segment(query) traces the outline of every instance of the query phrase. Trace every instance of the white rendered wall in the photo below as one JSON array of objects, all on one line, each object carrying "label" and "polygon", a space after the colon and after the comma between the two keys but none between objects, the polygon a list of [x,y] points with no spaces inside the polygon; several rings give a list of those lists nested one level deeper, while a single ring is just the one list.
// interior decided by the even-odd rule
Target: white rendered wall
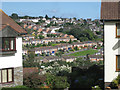
[{"label": "white rendered wall", "polygon": [[105,67],[104,65],[105,69],[104,67],[105,71],[105,80],[104,78],[105,82],[110,82],[118,76],[118,72],[116,72],[116,55],[120,55],[120,52],[118,52],[118,49],[114,50],[112,49],[117,42],[118,42],[118,38],[116,38],[116,23],[111,23],[113,22],[109,23],[111,22],[108,23],[108,22],[104,24],[104,48],[105,54],[104,52],[105,56]]},{"label": "white rendered wall", "polygon": [[3,68],[15,67],[19,67],[22,66],[22,37],[18,37],[20,38],[16,38],[16,47],[17,53],[16,51],[15,56],[12,56],[0,57],[0,69]]}]

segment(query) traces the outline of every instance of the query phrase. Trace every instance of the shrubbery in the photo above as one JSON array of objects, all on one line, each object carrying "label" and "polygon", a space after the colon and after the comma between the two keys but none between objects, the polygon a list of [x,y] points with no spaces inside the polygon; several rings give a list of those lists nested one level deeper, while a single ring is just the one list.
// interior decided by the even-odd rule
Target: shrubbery
[{"label": "shrubbery", "polygon": [[32,88],[37,88],[43,86],[44,82],[45,82],[46,78],[45,76],[42,76],[37,73],[32,73],[30,74],[25,74],[24,77],[24,81],[23,82],[25,86]]},{"label": "shrubbery", "polygon": [[115,79],[111,82],[110,87],[114,89],[118,88],[118,87],[120,83],[120,75],[118,75],[116,79]]}]

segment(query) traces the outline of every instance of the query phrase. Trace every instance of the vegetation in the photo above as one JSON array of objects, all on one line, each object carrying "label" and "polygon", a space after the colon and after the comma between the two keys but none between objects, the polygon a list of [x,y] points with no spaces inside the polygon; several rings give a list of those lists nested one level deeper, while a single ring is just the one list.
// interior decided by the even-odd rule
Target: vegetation
[{"label": "vegetation", "polygon": [[14,13],[12,13],[11,18],[15,20],[18,19],[19,19],[18,14]]},{"label": "vegetation", "polygon": [[91,50],[87,50],[78,52],[76,52],[68,55],[71,56],[84,56],[88,54],[91,55],[96,53],[97,52],[99,51],[97,50],[89,49]]},{"label": "vegetation", "polygon": [[37,73],[30,73],[32,74],[28,73],[30,74],[25,74],[24,76],[24,80],[23,78],[24,82],[23,80],[24,85],[30,88],[38,88],[42,86],[43,86],[44,82],[45,82],[46,78],[45,76],[42,76]]},{"label": "vegetation", "polygon": [[34,90],[30,88],[22,85],[21,86],[9,87],[10,88],[6,87],[2,88],[2,90],[25,90],[23,89],[28,90]]},{"label": "vegetation", "polygon": [[37,36],[40,38],[38,39],[43,39],[45,37],[41,35]]},{"label": "vegetation", "polygon": [[65,77],[58,76],[55,76],[51,74],[47,73],[49,74],[46,74],[46,79],[47,77],[46,82],[46,84],[50,86],[50,88],[62,88],[62,89],[66,88],[70,86],[68,82],[67,81],[67,77],[63,76]]},{"label": "vegetation", "polygon": [[54,34],[47,34],[47,37],[56,37],[56,35]]},{"label": "vegetation", "polygon": [[34,62],[35,54],[33,52],[29,52],[28,57],[24,62],[23,60],[23,67],[37,67],[39,64],[40,63]]},{"label": "vegetation", "polygon": [[117,89],[118,87],[119,85],[120,87],[120,75],[118,75],[116,79],[115,79],[111,82],[110,87],[113,89]]},{"label": "vegetation", "polygon": [[83,41],[87,41],[92,40],[90,41],[95,40],[97,39],[97,35],[96,37],[93,32],[91,30],[87,29],[83,30],[80,28],[75,28],[70,30],[70,34],[77,38],[78,40]]},{"label": "vegetation", "polygon": [[[99,85],[100,88],[103,88],[104,83],[103,80],[98,80],[102,78],[103,78],[103,66],[99,65],[99,63],[95,62],[91,62],[88,60],[83,60],[82,58],[78,58],[76,61],[72,62],[59,61],[53,62],[44,63],[41,65],[46,67],[44,69],[51,74],[52,74],[51,78],[55,76],[59,76],[66,77],[67,75],[67,78],[68,76],[67,81],[70,85],[69,89],[70,88],[92,88],[94,86]],[[68,71],[70,70],[66,68],[69,68],[70,66],[72,71]],[[64,66],[64,69],[60,68],[62,69],[59,68]],[[53,83],[52,81],[51,83]]]}]

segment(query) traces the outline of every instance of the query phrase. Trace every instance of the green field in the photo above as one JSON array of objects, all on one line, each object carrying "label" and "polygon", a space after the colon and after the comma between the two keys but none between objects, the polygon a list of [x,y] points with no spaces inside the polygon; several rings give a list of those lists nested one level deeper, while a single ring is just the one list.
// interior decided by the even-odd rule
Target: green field
[{"label": "green field", "polygon": [[60,44],[53,44],[50,46],[55,46]]},{"label": "green field", "polygon": [[90,54],[91,55],[96,53],[97,52],[99,51],[97,50],[96,50],[90,49],[92,50],[88,50],[77,52],[67,55],[70,56],[84,56],[88,54]]}]

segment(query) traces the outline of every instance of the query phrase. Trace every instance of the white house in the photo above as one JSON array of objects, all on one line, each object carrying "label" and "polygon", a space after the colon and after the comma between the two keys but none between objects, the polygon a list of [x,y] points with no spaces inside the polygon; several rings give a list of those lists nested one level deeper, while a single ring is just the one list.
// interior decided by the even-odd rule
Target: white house
[{"label": "white house", "polygon": [[[104,69],[104,75],[105,75],[104,77],[105,87],[109,86],[112,81],[119,75],[120,67],[120,9],[119,11],[120,7],[120,2],[119,2],[120,0],[116,0],[116,2],[113,0],[102,0],[101,7],[101,20],[103,21],[104,25],[104,56],[105,54],[104,59],[105,59],[104,64],[105,62]],[[111,2],[112,1],[114,2]]]},{"label": "white house", "polygon": [[23,75],[22,58],[22,37],[20,37],[21,34],[25,34],[27,32],[23,30],[22,27],[21,27],[17,24],[16,24],[14,20],[13,20],[1,10],[0,11],[0,19],[2,23],[0,23],[0,87],[9,87],[18,85],[22,85],[23,83]]}]

